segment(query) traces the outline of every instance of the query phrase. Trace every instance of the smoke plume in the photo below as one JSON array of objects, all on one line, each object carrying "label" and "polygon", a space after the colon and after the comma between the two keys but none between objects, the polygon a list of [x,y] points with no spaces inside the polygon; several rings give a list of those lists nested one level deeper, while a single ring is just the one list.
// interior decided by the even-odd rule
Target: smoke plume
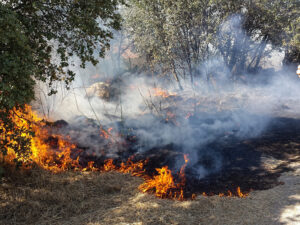
[{"label": "smoke plume", "polygon": [[[273,58],[265,61],[260,73],[253,74],[244,72],[240,80],[234,80],[234,70],[228,67],[222,55],[216,56],[198,65],[198,74],[193,85],[183,81],[183,90],[178,90],[174,83],[167,83],[160,78],[155,78],[142,74],[123,71],[125,63],[115,66],[114,47],[111,52],[97,67],[89,66],[85,69],[78,68],[78,75],[69,91],[59,86],[59,92],[55,96],[47,97],[43,93],[47,92],[46,87],[41,87],[37,97],[42,104],[40,111],[54,120],[61,119],[66,120],[69,124],[68,129],[62,130],[80,145],[99,156],[104,154],[108,157],[117,157],[118,151],[126,151],[126,147],[120,150],[120,145],[113,145],[97,138],[101,133],[98,128],[112,128],[112,133],[117,143],[125,142],[124,136],[117,134],[129,134],[137,138],[133,146],[136,152],[143,153],[153,149],[166,148],[170,146],[178,152],[188,154],[190,159],[190,165],[200,179],[211,172],[216,172],[222,168],[222,155],[209,145],[215,142],[221,143],[231,138],[244,139],[260,135],[273,117],[284,116],[294,117],[298,115],[300,95],[299,82],[294,71],[290,71],[286,68],[268,68],[274,59],[278,61],[278,54],[273,52]],[[233,51],[238,51],[246,47],[254,48],[256,44],[254,40],[246,36],[241,27],[241,16],[233,16],[223,23],[220,29],[219,38],[229,38],[236,43]],[[210,169],[200,163],[203,157],[209,157],[212,163]],[[251,62],[251,53],[247,58]]]}]

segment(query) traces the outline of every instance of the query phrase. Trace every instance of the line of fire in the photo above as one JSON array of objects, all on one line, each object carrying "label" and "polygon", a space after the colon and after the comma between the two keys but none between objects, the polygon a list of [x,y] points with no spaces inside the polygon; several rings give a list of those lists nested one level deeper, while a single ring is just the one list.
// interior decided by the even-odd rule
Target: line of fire
[{"label": "line of fire", "polygon": [[300,21],[298,0],[225,0],[79,0],[57,1],[0,0],[0,224],[10,225],[33,224],[84,224],[88,225],[123,224],[276,224],[287,225],[300,224]]}]

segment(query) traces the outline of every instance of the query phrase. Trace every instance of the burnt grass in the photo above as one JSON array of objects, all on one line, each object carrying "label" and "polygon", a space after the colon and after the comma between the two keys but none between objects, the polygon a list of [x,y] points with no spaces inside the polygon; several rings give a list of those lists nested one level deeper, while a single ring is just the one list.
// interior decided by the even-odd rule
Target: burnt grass
[{"label": "burnt grass", "polygon": [[[201,194],[204,192],[208,195],[215,195],[221,193],[227,194],[229,190],[233,195],[237,195],[237,186],[245,193],[255,190],[264,190],[272,188],[283,183],[278,181],[278,179],[282,173],[291,170],[288,165],[295,160],[293,157],[300,156],[300,149],[294,146],[294,144],[300,144],[300,119],[286,118],[277,117],[272,119],[269,125],[261,135],[255,138],[243,139],[243,140],[232,137],[225,140],[217,141],[200,148],[207,148],[210,153],[201,155],[200,160],[198,162],[201,166],[209,171],[215,164],[214,159],[211,155],[218,155],[222,161],[220,168],[202,178],[196,176],[193,167],[198,166],[196,162],[192,167],[188,164],[185,171],[186,175],[186,181],[185,194],[187,198],[193,193]],[[146,167],[147,174],[155,174],[155,168],[159,168],[166,165],[173,171],[178,171],[178,166],[174,165],[174,162],[178,162],[178,158],[182,158],[182,152],[175,146],[170,145],[159,148],[152,149],[137,158],[149,158],[149,162]],[[272,158],[286,162],[271,170],[266,168],[262,162],[267,158]],[[185,164],[182,159],[182,165]]]},{"label": "burnt grass", "polygon": [[[282,173],[291,170],[287,165],[294,161],[293,157],[300,155],[300,149],[295,145],[300,145],[300,119],[276,117],[271,120],[268,126],[260,136],[254,138],[240,139],[233,136],[219,139],[201,147],[207,149],[204,151],[200,151],[199,160],[191,166],[189,163],[185,170],[186,178],[185,195],[188,199],[193,193],[202,194],[204,191],[208,196],[223,193],[227,195],[229,190],[233,195],[237,195],[237,186],[245,193],[255,190],[266,190],[282,184],[278,179]],[[114,159],[114,163],[118,165],[132,156],[133,161],[145,160],[149,160],[145,167],[145,173],[150,176],[157,174],[156,169],[167,165],[173,172],[175,180],[178,180],[178,175],[179,169],[178,164],[183,165],[184,161],[182,156],[184,151],[178,146],[170,144],[166,146],[158,146],[142,153],[138,153],[134,146],[136,140],[129,136],[127,139],[128,149],[119,152],[119,158]],[[106,158],[104,155],[99,157],[89,154],[85,154],[87,149],[82,145],[78,150],[73,153],[74,158],[80,155],[80,164],[85,167],[89,161],[94,161],[96,167],[102,167]],[[271,170],[265,167],[263,160],[267,158],[273,158],[277,160],[285,161]],[[199,166],[210,172],[206,176],[202,177],[195,173],[195,168]],[[221,165],[219,169],[214,168],[216,163],[215,158],[216,154],[221,161]],[[68,125],[61,122],[57,123],[63,127]]]},{"label": "burnt grass", "polygon": [[[265,131],[258,137],[245,140],[230,139],[226,142],[220,143],[217,142],[210,144],[209,148],[213,149],[221,155],[223,161],[221,169],[217,172],[211,174],[200,180],[189,174],[192,168],[187,168],[187,184],[186,191],[192,193],[194,192],[199,193],[205,192],[209,195],[224,193],[229,189],[235,195],[238,185],[244,193],[254,190],[264,190],[272,188],[283,183],[278,181],[281,173],[291,170],[287,167],[288,163],[279,166],[272,170],[266,169],[263,165],[263,159],[272,157],[278,160],[293,161],[292,156],[299,156],[300,152],[299,148],[295,148],[289,143],[300,143],[300,120],[289,118],[273,118]],[[210,159],[203,159],[208,168],[210,165]]]}]

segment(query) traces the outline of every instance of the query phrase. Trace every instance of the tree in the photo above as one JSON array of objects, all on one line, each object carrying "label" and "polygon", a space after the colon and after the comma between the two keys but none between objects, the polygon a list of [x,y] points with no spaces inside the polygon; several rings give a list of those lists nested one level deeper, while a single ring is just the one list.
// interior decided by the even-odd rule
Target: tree
[{"label": "tree", "polygon": [[137,51],[146,58],[154,71],[165,74],[173,74],[177,81],[189,77],[192,83],[195,76],[203,76],[207,78],[208,74],[200,74],[197,70],[201,62],[213,57],[220,57],[233,76],[237,77],[245,72],[250,73],[257,72],[261,65],[261,60],[271,52],[266,50],[270,43],[276,49],[293,53],[292,49],[296,49],[296,26],[299,17],[296,12],[298,0],[277,0],[273,1],[261,0],[244,1],[240,0],[189,0],[185,1],[175,0],[155,1],[143,0],[129,0],[130,6],[125,14],[125,24],[134,41]]},{"label": "tree", "polygon": [[[50,88],[54,81],[64,81],[67,87],[74,78],[75,73],[71,68],[74,59],[79,59],[81,62],[81,67],[85,67],[86,63],[90,62],[95,65],[98,61],[98,57],[104,57],[106,51],[109,47],[109,42],[112,37],[112,29],[120,29],[121,23],[121,17],[118,11],[118,6],[125,2],[122,0],[43,0],[32,1],[24,0],[8,0],[0,2],[0,134],[0,151],[5,154],[9,146],[19,152],[23,151],[28,153],[29,145],[28,140],[21,133],[30,131],[16,125],[12,119],[17,110],[24,108],[24,105],[34,99],[34,87],[36,79],[47,83],[48,81]],[[56,89],[52,88],[49,94],[54,94]]]},{"label": "tree", "polygon": [[196,64],[208,54],[203,53],[208,51],[208,47],[209,41],[215,32],[215,27],[214,23],[218,23],[218,18],[212,16],[213,11],[213,7],[209,0],[197,1],[193,0],[183,1],[172,1],[168,0],[164,1],[132,0],[129,8],[125,15],[125,22],[128,32],[132,35],[137,51],[146,58],[152,69],[164,74],[172,74],[179,83],[179,76],[185,77],[188,73],[193,83],[194,65]]},{"label": "tree", "polygon": [[[299,1],[295,0],[276,0],[272,1],[262,0],[256,0],[254,1],[246,1],[245,7],[248,11],[244,14],[245,18],[243,28],[247,31],[247,35],[253,38],[259,38],[263,40],[257,49],[258,53],[252,66],[257,67],[267,44],[271,44],[273,48],[281,50],[285,52],[285,58],[284,62],[300,62],[300,49],[299,28],[300,30],[299,21]],[[292,55],[294,50],[294,53],[299,52],[295,55]]]},{"label": "tree", "polygon": [[17,14],[13,12],[3,5],[0,5],[0,32],[1,30],[0,37],[0,145],[1,153],[5,155],[7,152],[8,148],[16,149],[16,151],[23,155],[29,150],[28,141],[30,140],[20,134],[23,133],[30,132],[30,130],[25,130],[22,128],[15,125],[12,120],[12,110],[14,106],[18,107],[28,102],[33,98],[34,94],[33,90],[34,82],[30,75],[34,72],[33,53],[29,46],[27,37],[23,31],[21,22],[17,18]]}]

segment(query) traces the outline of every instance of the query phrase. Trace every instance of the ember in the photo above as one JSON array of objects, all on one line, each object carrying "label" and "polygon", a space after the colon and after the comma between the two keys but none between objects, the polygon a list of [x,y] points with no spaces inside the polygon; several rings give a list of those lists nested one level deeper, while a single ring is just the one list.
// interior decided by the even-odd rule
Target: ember
[{"label": "ember", "polygon": [[114,128],[109,127],[111,128],[109,128],[106,130],[102,128],[100,128],[100,136],[106,138],[104,139],[109,139],[110,135],[111,137],[111,133],[113,129]]}]

